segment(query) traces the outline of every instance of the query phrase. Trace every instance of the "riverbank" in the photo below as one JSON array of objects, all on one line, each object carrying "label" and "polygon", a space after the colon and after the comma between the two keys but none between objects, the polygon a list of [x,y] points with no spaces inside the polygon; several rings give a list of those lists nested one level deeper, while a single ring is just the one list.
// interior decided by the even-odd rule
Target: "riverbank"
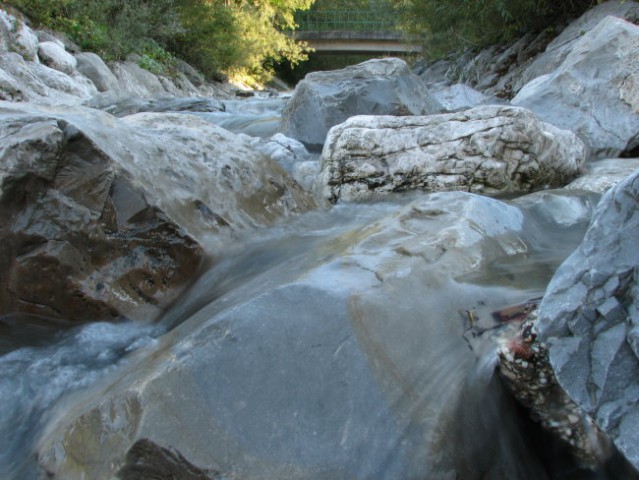
[{"label": "riverbank", "polygon": [[[237,98],[227,85],[197,84],[193,73],[171,79],[150,74],[131,62],[108,65],[18,24],[1,31],[0,174],[0,326],[4,336],[0,348],[0,476],[11,480],[176,478],[193,479],[535,479],[638,479],[635,418],[639,364],[636,342],[638,158],[632,158],[639,135],[636,46],[639,28],[625,17],[639,11],[639,3],[603,3],[575,25],[589,25],[517,68],[522,80],[543,64],[546,70],[504,98],[457,83],[449,64],[430,65],[414,72],[400,59],[376,59],[341,70],[309,74],[290,95]],[[508,389],[499,375],[509,368]]]}]

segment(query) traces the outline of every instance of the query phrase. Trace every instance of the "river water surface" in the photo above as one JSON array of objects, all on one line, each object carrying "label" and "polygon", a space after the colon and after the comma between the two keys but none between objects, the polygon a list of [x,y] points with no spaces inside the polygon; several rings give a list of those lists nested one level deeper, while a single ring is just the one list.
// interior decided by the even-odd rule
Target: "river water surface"
[{"label": "river water surface", "polygon": [[[267,284],[321,264],[339,256],[345,250],[342,243],[378,220],[393,214],[420,195],[403,195],[387,201],[335,206],[331,209],[307,213],[278,226],[235,239],[234,244],[215,252],[216,261],[166,314],[155,324],[124,323],[112,324],[100,322],[73,328],[47,328],[39,318],[3,318],[4,333],[0,345],[0,478],[8,480],[26,480],[40,477],[34,451],[43,432],[65,406],[72,393],[91,390],[165,348],[170,338],[183,335],[224,311],[241,297],[264,294]],[[460,304],[452,307],[461,311],[470,306],[460,302],[479,289],[492,292],[505,304],[540,296],[555,269],[580,241],[587,223],[579,221],[565,227],[531,208],[527,211],[530,218],[525,235],[530,241],[526,253],[497,258],[479,271],[456,278],[456,282],[468,286],[459,294]],[[284,101],[280,98],[227,102],[226,112],[197,114],[234,132],[267,138],[274,133]],[[494,363],[490,356],[480,360],[474,373],[463,368],[464,364],[442,352],[435,354],[429,374],[419,373],[420,378],[441,378],[438,389],[447,383],[471,381],[491,382]],[[360,478],[393,478],[394,472],[402,472],[400,466],[394,467],[392,459],[384,459],[385,471],[380,477],[379,459],[369,460],[364,452],[361,457],[351,460]],[[363,347],[369,355],[376,356],[383,347],[377,338]],[[489,318],[492,305],[470,305],[481,318]],[[384,372],[380,362],[375,368],[381,385],[398,372]],[[321,452],[298,451],[308,464],[318,461]],[[426,415],[429,406],[417,403],[426,398],[424,393],[409,410]],[[340,282],[328,269],[319,269],[327,285]],[[402,434],[408,437],[395,439],[398,456],[411,433],[405,428]],[[370,333],[367,326],[353,327],[361,340]],[[348,351],[348,340],[332,352],[336,357]],[[463,342],[447,349],[452,357],[458,354],[457,348],[467,349]],[[491,350],[490,343],[478,346],[478,357]],[[597,198],[585,196],[584,205],[593,205]],[[395,333],[388,331],[386,339],[392,344]],[[396,400],[395,409],[408,399],[404,397]],[[372,305],[362,304],[358,306],[365,312]],[[414,348],[404,339],[407,353]],[[398,357],[395,364],[409,361]],[[245,425],[243,432],[250,431],[251,425]],[[386,327],[380,325],[376,327],[381,333]],[[349,441],[344,430],[342,441]],[[390,428],[380,423],[379,429]]]}]

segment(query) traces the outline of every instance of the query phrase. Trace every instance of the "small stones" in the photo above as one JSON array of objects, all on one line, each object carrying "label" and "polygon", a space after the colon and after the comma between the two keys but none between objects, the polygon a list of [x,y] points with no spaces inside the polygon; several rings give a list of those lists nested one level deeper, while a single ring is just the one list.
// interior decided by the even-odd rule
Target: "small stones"
[{"label": "small stones", "polygon": [[514,338],[502,338],[498,340],[500,347],[498,351],[500,376],[505,385],[522,405],[529,409],[532,418],[546,429],[566,442],[577,459],[586,466],[598,466],[606,460],[610,450],[610,440],[581,408],[570,399],[558,384],[548,359],[547,345],[537,339],[536,331],[537,311],[531,311],[523,322]]}]

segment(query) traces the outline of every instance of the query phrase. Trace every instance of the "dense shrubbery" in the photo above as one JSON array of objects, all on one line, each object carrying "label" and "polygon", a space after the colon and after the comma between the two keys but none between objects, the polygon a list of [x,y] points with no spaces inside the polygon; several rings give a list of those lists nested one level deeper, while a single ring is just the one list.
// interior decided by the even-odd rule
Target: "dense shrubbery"
[{"label": "dense shrubbery", "polygon": [[285,59],[294,63],[305,57],[303,48],[282,32],[293,27],[294,10],[309,8],[313,0],[14,0],[6,2],[18,8],[39,24],[63,31],[84,49],[95,52],[109,60],[121,60],[131,53],[139,53],[141,66],[156,72],[162,70],[169,74],[174,65],[174,55],[185,59],[209,76],[214,76],[221,71],[233,75],[250,76],[259,80],[265,80],[271,72],[270,64]]},{"label": "dense shrubbery", "polygon": [[399,13],[403,29],[422,42],[429,56],[437,56],[457,49],[469,47],[479,47],[507,40],[524,31],[539,30],[573,16],[581,13],[597,2],[592,0],[430,0],[392,0]]}]

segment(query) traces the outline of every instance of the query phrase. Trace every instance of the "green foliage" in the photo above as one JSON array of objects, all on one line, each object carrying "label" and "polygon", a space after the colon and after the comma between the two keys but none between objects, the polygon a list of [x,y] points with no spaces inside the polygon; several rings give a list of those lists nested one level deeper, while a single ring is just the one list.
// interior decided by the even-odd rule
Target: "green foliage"
[{"label": "green foliage", "polygon": [[575,15],[582,13],[596,2],[592,0],[569,0],[559,2],[552,0],[393,0],[395,7],[398,11],[403,30],[410,36],[421,40],[428,56],[437,56],[462,48],[477,48],[511,39],[515,35],[525,31],[542,29],[549,24],[563,20]]},{"label": "green foliage", "polygon": [[168,52],[158,45],[146,47],[142,53],[137,63],[141,67],[155,74],[162,74],[168,76],[173,76],[177,70],[176,66],[177,60],[170,52]]},{"label": "green foliage", "polygon": [[122,60],[132,53],[140,55],[139,65],[155,73],[172,73],[175,63],[174,55],[187,61],[210,77],[215,77],[221,71],[235,75],[249,75],[256,79],[265,80],[271,73],[271,65],[284,59],[294,63],[306,58],[303,46],[295,42],[283,32],[294,28],[294,14],[296,10],[309,8],[314,0],[15,0],[10,2],[39,24],[63,31],[83,49],[96,52],[108,60]]}]

